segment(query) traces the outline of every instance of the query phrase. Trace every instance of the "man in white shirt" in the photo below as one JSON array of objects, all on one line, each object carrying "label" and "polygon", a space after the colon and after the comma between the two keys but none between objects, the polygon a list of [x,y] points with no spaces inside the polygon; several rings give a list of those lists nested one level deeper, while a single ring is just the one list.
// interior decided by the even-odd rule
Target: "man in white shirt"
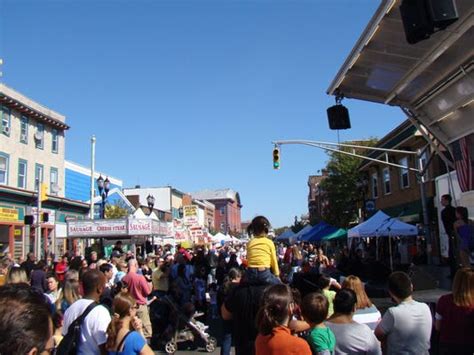
[{"label": "man in white shirt", "polygon": [[[105,344],[107,340],[107,336],[106,332],[111,319],[109,312],[104,306],[98,305],[91,310],[84,320],[81,327],[81,335],[77,353],[79,355],[97,355],[106,354]],[[106,282],[106,278],[103,273],[98,270],[90,270],[84,274],[82,279],[84,292],[84,298],[76,301],[67,309],[64,315],[64,322],[62,331],[63,335],[66,335],[70,324],[84,313],[87,307],[93,302],[98,303],[101,295],[104,290]]]},{"label": "man in white shirt", "polygon": [[413,287],[409,276],[403,272],[395,272],[390,275],[388,282],[389,293],[397,304],[397,306],[389,308],[384,315],[381,321],[375,330],[376,337],[381,341],[386,341],[387,347],[387,354],[398,354],[429,355],[430,341],[432,326],[432,317],[430,309],[426,304],[415,301],[412,297]]}]

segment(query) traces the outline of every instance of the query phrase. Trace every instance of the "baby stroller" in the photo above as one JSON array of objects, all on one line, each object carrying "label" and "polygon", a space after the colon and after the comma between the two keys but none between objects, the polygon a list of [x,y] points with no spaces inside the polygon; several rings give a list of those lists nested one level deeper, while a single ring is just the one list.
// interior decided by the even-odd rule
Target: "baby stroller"
[{"label": "baby stroller", "polygon": [[195,349],[199,347],[205,348],[206,352],[213,352],[217,346],[217,340],[209,335],[207,332],[208,326],[194,319],[198,316],[195,311],[195,306],[191,303],[185,304],[181,311],[170,297],[165,297],[163,300],[168,304],[171,310],[177,316],[169,318],[174,319],[173,330],[171,335],[171,339],[166,342],[165,347],[166,354],[174,354],[178,349],[178,344],[186,342],[191,345],[191,348]]}]

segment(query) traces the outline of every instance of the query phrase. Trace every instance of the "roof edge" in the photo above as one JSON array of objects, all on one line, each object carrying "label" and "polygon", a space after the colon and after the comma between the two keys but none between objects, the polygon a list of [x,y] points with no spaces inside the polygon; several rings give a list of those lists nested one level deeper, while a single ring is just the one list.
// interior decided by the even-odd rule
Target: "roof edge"
[{"label": "roof edge", "polygon": [[354,46],[333,80],[332,81],[326,92],[329,95],[333,95],[335,91],[343,81],[345,76],[357,59],[361,51],[370,40],[377,30],[380,22],[384,17],[393,7],[397,0],[382,0],[382,1],[377,10],[372,17],[361,35]]}]

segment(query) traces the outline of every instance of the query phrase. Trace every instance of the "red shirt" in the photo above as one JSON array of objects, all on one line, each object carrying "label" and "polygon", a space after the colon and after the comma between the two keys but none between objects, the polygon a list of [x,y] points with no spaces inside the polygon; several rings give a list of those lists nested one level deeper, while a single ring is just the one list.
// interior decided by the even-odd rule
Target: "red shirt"
[{"label": "red shirt", "polygon": [[122,281],[127,283],[129,287],[129,292],[132,297],[134,297],[139,305],[146,305],[146,297],[150,294],[151,290],[149,285],[144,276],[138,274],[134,272],[130,272],[123,277]]},{"label": "red shirt", "polygon": [[58,263],[57,263],[55,267],[55,271],[59,282],[63,282],[65,278],[65,272],[66,274],[68,264],[62,261]]},{"label": "red shirt", "polygon": [[289,328],[282,326],[274,328],[271,335],[258,335],[255,342],[256,350],[256,355],[279,355],[283,354],[288,355],[311,355],[312,353],[308,343],[302,339],[292,335]]},{"label": "red shirt", "polygon": [[452,293],[441,297],[438,301],[436,309],[436,317],[439,321],[441,317],[440,339],[440,343],[462,345],[474,345],[474,307],[460,307],[454,304]]}]

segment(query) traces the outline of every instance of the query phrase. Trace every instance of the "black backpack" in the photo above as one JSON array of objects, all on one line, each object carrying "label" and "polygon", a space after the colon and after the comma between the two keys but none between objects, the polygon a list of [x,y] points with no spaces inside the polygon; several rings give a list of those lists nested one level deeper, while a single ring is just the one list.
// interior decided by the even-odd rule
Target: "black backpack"
[{"label": "black backpack", "polygon": [[84,320],[93,308],[99,304],[92,302],[79,317],[70,324],[68,331],[59,344],[56,350],[56,355],[76,355],[77,351],[77,347],[79,343],[81,334],[81,326]]}]

